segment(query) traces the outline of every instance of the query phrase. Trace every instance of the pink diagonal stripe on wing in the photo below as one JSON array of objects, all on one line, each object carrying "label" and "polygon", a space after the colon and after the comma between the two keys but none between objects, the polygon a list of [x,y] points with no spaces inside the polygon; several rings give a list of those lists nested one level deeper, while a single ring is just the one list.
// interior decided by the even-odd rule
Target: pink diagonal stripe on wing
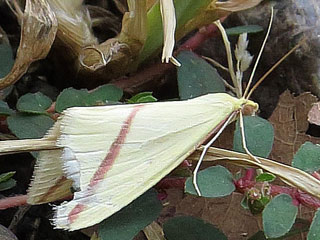
[{"label": "pink diagonal stripe on wing", "polygon": [[92,178],[91,178],[89,186],[92,187],[97,184],[100,180],[104,178],[104,176],[107,172],[112,166],[115,160],[119,154],[122,146],[125,141],[133,120],[135,116],[138,111],[143,105],[137,105],[130,114],[127,119],[123,124],[119,133],[115,141],[111,145],[108,153],[102,162]]},{"label": "pink diagonal stripe on wing", "polygon": [[[109,149],[108,153],[91,179],[89,185],[89,189],[96,185],[99,181],[103,179],[105,175],[112,166],[115,160],[119,154],[122,146],[125,141],[130,129],[133,120],[138,111],[143,105],[139,105],[135,106],[130,114],[126,120],[123,124],[119,133],[116,139],[112,144]],[[81,203],[78,203],[70,212],[68,215],[68,219],[70,224],[72,224],[78,217],[81,212],[86,209],[86,205]]]}]

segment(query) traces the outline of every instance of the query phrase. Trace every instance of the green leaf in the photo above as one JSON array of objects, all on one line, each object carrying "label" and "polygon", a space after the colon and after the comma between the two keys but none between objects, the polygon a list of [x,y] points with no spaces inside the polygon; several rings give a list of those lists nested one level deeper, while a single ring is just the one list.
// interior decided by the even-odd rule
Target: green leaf
[{"label": "green leaf", "polygon": [[250,199],[248,201],[248,206],[250,211],[253,215],[260,214],[264,209],[266,205],[270,202],[270,198],[267,196],[263,196],[259,199],[254,200]]},{"label": "green leaf", "polygon": [[18,114],[12,115],[7,118],[8,126],[11,132],[16,135],[19,139],[38,138],[40,138],[44,136],[48,129],[52,126],[54,122],[50,117],[43,115],[39,115],[23,114],[22,113]]},{"label": "green leaf", "polygon": [[85,101],[85,105],[88,106],[101,105],[105,105],[109,102],[117,102],[122,98],[123,94],[123,90],[111,84],[106,84],[99,87],[89,94],[86,100]]},{"label": "green leaf", "polygon": [[86,102],[85,101],[86,99],[89,95],[88,91],[84,89],[79,90],[72,88],[67,88],[62,91],[57,98],[55,107],[55,111],[60,113],[64,110],[70,107],[76,107],[86,106]]},{"label": "green leaf", "polygon": [[108,218],[99,225],[98,232],[99,236],[101,240],[131,240],[139,231],[143,229],[152,222],[158,217],[161,211],[162,207],[161,203],[157,197],[157,192],[153,189],[151,189],[120,211]]},{"label": "green leaf", "polygon": [[204,221],[203,220],[188,216],[182,216],[180,217],[175,217],[170,219],[164,223],[163,229],[165,234],[165,238],[168,240],[176,240],[180,239],[187,240],[211,240],[216,239],[223,240],[227,240],[227,238],[221,231],[211,224]]},{"label": "green leaf", "polygon": [[47,109],[51,106],[52,102],[50,98],[44,95],[40,92],[38,92],[33,94],[31,93],[26,94],[20,97],[17,103],[17,109],[21,112],[32,113],[41,114],[45,114]]},{"label": "green leaf", "polygon": [[262,214],[263,226],[265,234],[267,238],[274,238],[282,236],[286,234],[290,230],[294,223],[298,212],[298,208],[292,204],[292,199],[289,195],[285,194],[280,194],[271,200],[266,206]]},{"label": "green leaf", "polygon": [[63,90],[57,98],[55,110],[60,113],[64,110],[70,107],[82,107],[86,106],[105,105],[109,102],[116,102],[120,100],[123,94],[122,90],[110,84],[105,85],[101,86],[94,91],[90,93],[85,89],[77,90],[73,88],[68,88]]},{"label": "green leaf", "polygon": [[10,179],[4,182],[1,182],[0,185],[0,191],[4,191],[12,188],[16,186],[16,180],[15,180],[11,178]]},{"label": "green leaf", "polygon": [[[233,182],[232,174],[225,168],[221,166],[214,166],[201,171],[197,175],[197,180],[198,186],[203,197],[221,197],[229,195],[236,189]],[[189,177],[186,182],[185,187],[185,192],[195,195],[197,195],[192,179],[192,177]]]},{"label": "green leaf", "polygon": [[11,109],[10,109],[7,103],[1,100],[0,101],[0,115],[4,115],[7,116],[12,114],[15,112]]},{"label": "green leaf", "polygon": [[257,232],[252,236],[247,240],[267,240],[267,238],[265,236],[263,231],[259,231]]},{"label": "green leaf", "polygon": [[9,73],[13,66],[14,62],[14,60],[11,46],[7,44],[0,44],[0,78],[2,78],[4,77]]},{"label": "green leaf", "polygon": [[[246,144],[248,149],[253,155],[267,158],[272,149],[273,142],[274,138],[274,131],[272,125],[266,120],[257,116],[244,116],[243,121],[244,119],[244,124]],[[243,150],[242,141],[239,120],[237,120],[236,129],[234,134],[233,149],[235,151],[246,153],[244,149]]]},{"label": "green leaf", "polygon": [[238,35],[244,33],[255,33],[263,31],[263,27],[262,27],[258,25],[243,25],[245,26],[240,26],[229,28],[226,29],[226,33],[229,35]]},{"label": "green leaf", "polygon": [[8,172],[6,173],[0,174],[0,183],[4,182],[10,179],[16,172],[14,171],[10,171],[12,172]]},{"label": "green leaf", "polygon": [[210,93],[225,92],[225,87],[221,77],[218,73],[216,69],[209,64],[204,60],[196,55],[192,52],[188,51],[181,51],[177,57],[178,61],[182,64],[177,70],[178,84],[179,91],[179,95],[182,100],[188,99],[196,97]]},{"label": "green leaf", "polygon": [[143,93],[139,93],[132,97],[128,100],[128,103],[132,104],[135,103],[143,103],[152,102],[156,102],[157,100],[156,98],[152,96],[152,92],[141,92]]},{"label": "green leaf", "polygon": [[[278,238],[268,238],[270,240],[282,240],[295,239],[297,239],[292,237],[295,236],[299,239],[300,239],[302,233],[307,232],[309,228],[309,224],[310,225],[308,220],[297,218],[294,225],[287,234],[284,235]],[[259,231],[256,233],[247,240],[267,240],[267,239],[265,236],[263,231]]]},{"label": "green leaf", "polygon": [[275,180],[276,176],[270,173],[265,172],[265,173],[260,174],[257,176],[256,177],[256,181],[259,182],[271,182]]},{"label": "green leaf", "polygon": [[248,210],[249,210],[248,202],[248,198],[246,197],[247,196],[243,197],[240,204],[243,209]]},{"label": "green leaf", "polygon": [[309,240],[319,240],[320,238],[320,208],[318,208],[317,212],[316,212],[311,224],[307,238]]},{"label": "green leaf", "polygon": [[311,173],[320,169],[320,146],[312,143],[310,142],[305,142],[299,149],[294,156],[292,163],[292,166],[300,169],[304,171],[309,172]]},{"label": "green leaf", "polygon": [[[147,38],[142,50],[137,61],[139,64],[144,61],[149,57],[153,55],[162,48],[163,42],[163,31],[162,22],[159,4],[159,0],[148,12],[147,17]],[[213,0],[196,0],[198,1],[190,0],[175,0],[174,3],[177,22],[176,34],[185,30],[184,26],[188,22],[203,11]]]}]

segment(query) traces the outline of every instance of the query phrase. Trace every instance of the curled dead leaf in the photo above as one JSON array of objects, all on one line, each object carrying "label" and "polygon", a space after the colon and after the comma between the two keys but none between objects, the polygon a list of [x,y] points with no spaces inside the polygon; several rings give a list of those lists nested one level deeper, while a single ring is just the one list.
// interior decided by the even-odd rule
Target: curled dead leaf
[{"label": "curled dead leaf", "polygon": [[27,0],[21,24],[21,38],[18,50],[16,59],[13,67],[6,77],[0,79],[0,90],[13,84],[27,71],[30,64],[37,60],[42,59],[46,57],[53,43],[57,31],[58,23],[55,14],[52,10],[47,1],[35,0]]}]

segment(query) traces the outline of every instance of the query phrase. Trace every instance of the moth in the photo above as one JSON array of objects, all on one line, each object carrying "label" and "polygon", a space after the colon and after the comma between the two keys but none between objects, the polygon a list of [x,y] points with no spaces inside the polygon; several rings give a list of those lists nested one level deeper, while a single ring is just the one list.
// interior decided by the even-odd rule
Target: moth
[{"label": "moth", "polygon": [[[100,222],[124,207],[153,186],[175,168],[214,133],[221,132],[226,125],[241,115],[243,110],[251,114],[258,110],[258,104],[248,99],[250,93],[244,98],[237,98],[224,93],[214,93],[183,101],[91,107],[75,107],[65,110],[44,138],[36,140],[5,141],[0,143],[1,152],[11,153],[23,150],[25,151],[40,150],[27,200],[28,204],[41,204],[64,198],[71,195],[73,189],[73,199],[54,207],[55,213],[53,220],[55,227],[72,231],[90,226]],[[206,148],[213,142],[211,140]],[[204,158],[201,156],[199,163]]]}]

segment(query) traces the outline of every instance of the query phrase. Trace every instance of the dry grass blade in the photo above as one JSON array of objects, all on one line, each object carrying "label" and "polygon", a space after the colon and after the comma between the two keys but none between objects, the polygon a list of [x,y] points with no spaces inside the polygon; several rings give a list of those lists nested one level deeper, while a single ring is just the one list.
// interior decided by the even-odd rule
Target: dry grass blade
[{"label": "dry grass blade", "polygon": [[162,227],[156,222],[154,221],[143,230],[143,231],[145,235],[148,240],[165,240],[165,239]]},{"label": "dry grass blade", "polygon": [[[242,166],[260,168],[277,176],[281,178],[284,182],[305,192],[320,199],[320,181],[311,175],[299,169],[273,161],[268,159],[257,157],[260,163],[252,160],[251,157],[246,154],[236,152],[228,150],[211,147],[209,148],[205,157],[203,161],[226,161],[229,163],[238,165]],[[202,150],[201,148],[188,158],[191,160],[198,160]]]},{"label": "dry grass blade", "polygon": [[22,152],[38,151],[43,150],[56,149],[56,140],[52,139],[49,139],[44,138],[40,139],[33,139],[15,140],[11,140],[1,141],[0,155],[12,154]]},{"label": "dry grass blade", "polygon": [[161,13],[164,32],[164,43],[162,57],[162,62],[166,62],[167,63],[170,61],[174,64],[178,66],[182,65],[175,59],[174,59],[172,55],[175,43],[175,33],[176,23],[175,10],[174,5],[172,0],[160,0],[160,7]]},{"label": "dry grass blade", "polygon": [[26,2],[25,9],[22,21],[21,32],[21,38],[19,47],[17,52],[17,56],[13,67],[7,76],[1,79],[0,80],[0,90],[13,84],[27,71],[30,64],[37,60],[42,59],[46,57],[51,47],[56,35],[58,24],[56,17],[54,13],[49,5],[46,1],[40,0],[27,0]]},{"label": "dry grass blade", "polygon": [[223,1],[217,2],[215,4],[217,8],[217,9],[222,10],[234,12],[244,10],[253,7],[257,5],[262,1],[260,0],[228,0],[230,1],[221,2]]}]

